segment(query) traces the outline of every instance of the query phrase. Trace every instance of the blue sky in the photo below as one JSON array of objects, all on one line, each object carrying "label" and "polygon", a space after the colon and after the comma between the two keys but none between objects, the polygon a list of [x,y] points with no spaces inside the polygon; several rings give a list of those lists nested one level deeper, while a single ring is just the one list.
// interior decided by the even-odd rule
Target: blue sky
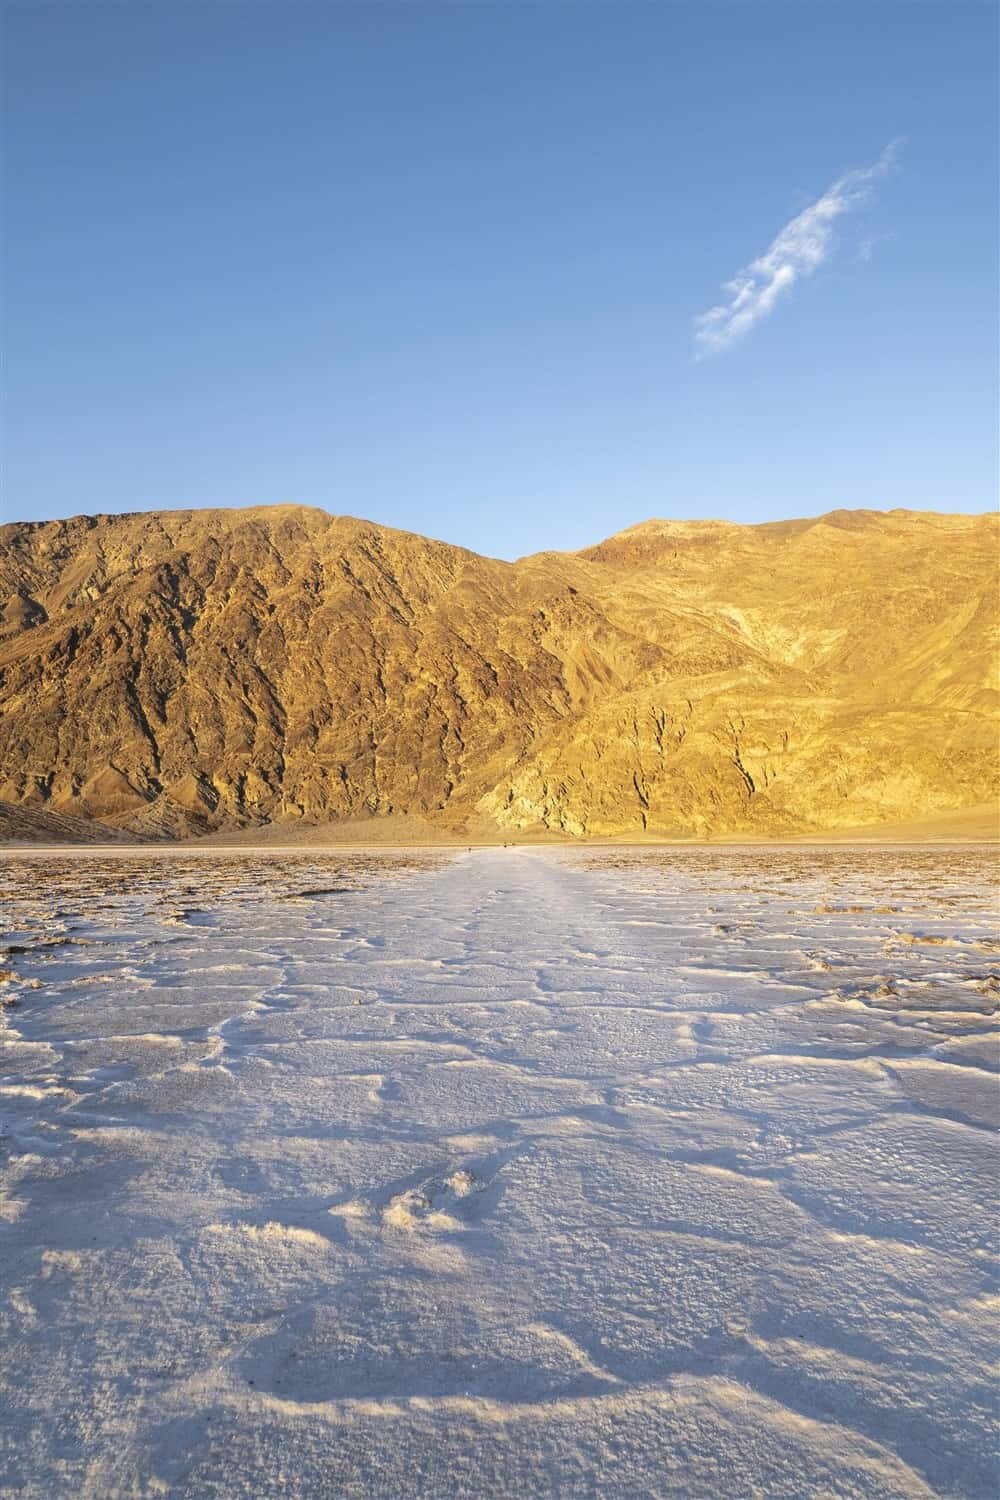
[{"label": "blue sky", "polygon": [[5,7],[5,520],[164,507],[304,502],[441,537],[499,556],[585,545],[649,515],[770,520],[850,506],[988,510],[997,494],[997,10],[992,3],[485,3],[88,3]]}]

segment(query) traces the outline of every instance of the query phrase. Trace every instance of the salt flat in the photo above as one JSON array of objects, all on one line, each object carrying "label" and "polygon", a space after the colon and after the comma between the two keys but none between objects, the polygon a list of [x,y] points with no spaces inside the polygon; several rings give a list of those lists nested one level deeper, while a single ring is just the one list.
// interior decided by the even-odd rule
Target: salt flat
[{"label": "salt flat", "polygon": [[470,853],[7,856],[0,873],[5,900],[0,1023],[0,1287],[2,1322],[0,1492],[30,1496],[991,1496],[995,1494],[996,1186],[998,939],[989,850],[686,849],[682,851],[492,850]]}]

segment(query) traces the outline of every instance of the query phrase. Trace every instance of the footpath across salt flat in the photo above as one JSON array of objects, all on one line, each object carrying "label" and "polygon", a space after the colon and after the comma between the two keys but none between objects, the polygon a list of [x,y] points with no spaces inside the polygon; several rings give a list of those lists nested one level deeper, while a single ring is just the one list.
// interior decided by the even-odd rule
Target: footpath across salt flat
[{"label": "footpath across salt flat", "polygon": [[471,854],[258,856],[5,859],[0,1048],[0,1493],[39,1497],[186,1496],[994,1496],[997,1488],[994,1400],[998,943],[988,850],[739,849],[672,851],[481,850]]}]

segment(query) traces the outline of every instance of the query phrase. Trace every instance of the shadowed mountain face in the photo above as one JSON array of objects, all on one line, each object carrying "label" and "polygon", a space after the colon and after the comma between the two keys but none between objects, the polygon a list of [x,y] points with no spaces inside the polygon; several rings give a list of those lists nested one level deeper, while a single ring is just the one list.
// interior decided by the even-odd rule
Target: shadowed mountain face
[{"label": "shadowed mountain face", "polygon": [[509,565],[426,539],[301,506],[84,518],[0,527],[0,798],[53,814],[89,817],[138,832],[182,834],[263,823],[411,815],[448,829],[560,830],[573,835],[786,833],[909,819],[987,802],[995,793],[997,518],[841,511],[815,520],[746,527],[720,522],[645,522],[581,554],[542,554]]}]

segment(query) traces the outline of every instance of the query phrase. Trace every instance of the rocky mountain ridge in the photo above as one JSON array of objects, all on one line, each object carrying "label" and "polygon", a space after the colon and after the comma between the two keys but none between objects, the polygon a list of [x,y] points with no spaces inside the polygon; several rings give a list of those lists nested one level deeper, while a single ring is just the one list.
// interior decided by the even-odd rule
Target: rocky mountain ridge
[{"label": "rocky mountain ridge", "polygon": [[81,816],[144,835],[180,835],[274,823],[316,824],[407,815],[447,830],[557,831],[573,836],[787,834],[908,819],[981,804],[996,796],[997,517],[843,510],[812,520],[745,526],[724,522],[646,521],[578,554],[545,553],[506,564],[439,542],[306,507],[282,507],[101,516],[0,527],[0,800],[57,815]]}]

